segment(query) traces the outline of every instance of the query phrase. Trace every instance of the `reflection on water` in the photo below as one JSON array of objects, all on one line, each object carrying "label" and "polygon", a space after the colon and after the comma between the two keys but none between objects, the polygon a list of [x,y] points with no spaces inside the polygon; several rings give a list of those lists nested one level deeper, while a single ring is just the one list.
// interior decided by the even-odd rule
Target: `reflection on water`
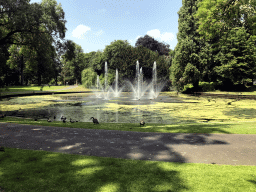
[{"label": "reflection on water", "polygon": [[36,96],[13,98],[9,99],[8,102],[14,104],[22,104],[26,106],[31,103],[50,102],[45,106],[41,107],[27,108],[16,110],[8,110],[7,115],[17,116],[21,117],[44,118],[56,116],[56,120],[60,121],[61,116],[65,116],[69,121],[69,118],[83,122],[91,122],[90,117],[96,117],[100,122],[123,123],[137,123],[143,119],[147,123],[157,123],[170,124],[179,123],[180,119],[173,118],[171,113],[163,113],[164,103],[183,103],[184,101],[177,97],[161,96],[154,100],[145,99],[141,98],[141,100],[132,100],[128,93],[123,93],[120,98],[115,98],[112,100],[104,100],[97,98],[90,94],[73,94],[62,96],[55,95],[51,96]]}]

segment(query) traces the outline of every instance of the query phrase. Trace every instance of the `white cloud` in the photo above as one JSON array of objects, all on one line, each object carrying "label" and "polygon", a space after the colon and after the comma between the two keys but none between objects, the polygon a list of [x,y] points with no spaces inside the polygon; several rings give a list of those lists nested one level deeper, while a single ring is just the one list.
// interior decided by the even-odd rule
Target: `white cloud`
[{"label": "white cloud", "polygon": [[152,30],[151,30],[147,32],[147,36],[148,35],[152,37],[161,41],[168,42],[168,41],[172,41],[174,38],[175,37],[173,33],[166,32],[162,34],[161,34],[160,30],[156,29]]},{"label": "white cloud", "polygon": [[76,27],[72,32],[72,36],[78,38],[78,39],[82,39],[83,37],[83,36],[86,32],[91,30],[91,28],[84,25],[80,25]]},{"label": "white cloud", "polygon": [[161,36],[160,31],[157,29],[153,29],[155,30],[148,31],[147,34],[148,35],[154,38],[160,38]]},{"label": "white cloud", "polygon": [[167,41],[172,41],[173,40],[175,36],[171,33],[165,32],[165,33],[161,35],[161,40],[166,42]]}]

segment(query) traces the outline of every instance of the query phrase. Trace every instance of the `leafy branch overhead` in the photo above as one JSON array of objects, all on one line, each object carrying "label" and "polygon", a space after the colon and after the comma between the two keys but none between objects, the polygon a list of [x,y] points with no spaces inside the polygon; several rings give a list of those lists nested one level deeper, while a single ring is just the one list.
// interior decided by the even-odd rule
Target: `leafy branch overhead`
[{"label": "leafy branch overhead", "polygon": [[13,44],[26,45],[31,43],[30,39],[26,37],[32,34],[36,34],[37,35],[41,34],[46,33],[52,36],[57,40],[58,38],[63,39],[65,35],[66,28],[65,27],[66,20],[64,18],[65,15],[60,4],[58,6],[56,0],[42,0],[41,4],[35,3],[30,4],[28,0],[8,0],[6,1],[0,1],[0,24],[1,28],[0,41],[0,45],[9,44]]}]

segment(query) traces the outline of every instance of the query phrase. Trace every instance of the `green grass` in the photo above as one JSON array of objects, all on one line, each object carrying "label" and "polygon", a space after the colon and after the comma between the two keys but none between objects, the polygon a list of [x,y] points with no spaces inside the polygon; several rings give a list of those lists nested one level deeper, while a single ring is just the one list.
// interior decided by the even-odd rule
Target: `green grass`
[{"label": "green grass", "polygon": [[256,190],[256,166],[239,166],[223,165],[201,164],[179,163],[153,161],[135,160],[127,160],[123,159],[65,154],[52,152],[5,148],[5,152],[0,152],[0,188],[5,191],[32,192],[52,192],[56,191],[67,192],[71,191],[82,192],[143,192],[172,192],[177,191],[210,192],[237,191],[248,192]]},{"label": "green grass", "polygon": [[68,90],[69,86],[44,86],[42,90],[42,91],[41,90],[41,86],[10,86],[5,88],[0,88],[0,91],[1,95],[12,95],[24,93],[40,92],[45,92],[49,91],[60,92],[64,92],[81,91],[87,91],[90,90],[82,87],[84,86],[79,86]]},{"label": "green grass", "polygon": [[124,131],[147,132],[170,133],[206,133],[235,134],[256,134],[256,122],[240,122],[218,123],[204,123],[182,124],[146,124],[140,127],[139,123],[136,124],[132,123],[101,123],[95,126],[91,121],[90,123],[86,122],[82,122],[70,123],[71,122],[64,123],[60,121],[47,122],[46,120],[41,120],[35,121],[31,119],[27,119],[12,117],[7,117],[0,120],[0,122],[5,122],[21,124],[38,125],[46,126],[65,127],[73,128],[94,129],[117,130]]}]

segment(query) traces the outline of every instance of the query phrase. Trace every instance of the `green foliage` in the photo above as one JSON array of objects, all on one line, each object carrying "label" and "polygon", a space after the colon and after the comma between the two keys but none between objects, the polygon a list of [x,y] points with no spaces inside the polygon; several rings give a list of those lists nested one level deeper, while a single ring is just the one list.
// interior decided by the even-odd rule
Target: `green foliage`
[{"label": "green foliage", "polygon": [[152,37],[148,35],[146,35],[143,37],[138,38],[138,39],[135,44],[136,47],[142,46],[149,49],[154,52],[157,51],[159,55],[168,55],[169,51],[170,51],[169,47],[171,46],[169,45],[167,45],[163,43],[161,43],[156,40]]},{"label": "green foliage", "polygon": [[63,65],[62,75],[65,76],[65,79],[71,81],[70,83],[81,83],[81,72],[84,68],[85,70],[85,55],[83,52],[83,50],[80,45],[78,45],[72,41],[70,40],[68,40],[65,46],[65,52],[62,56],[62,60],[61,61]]},{"label": "green foliage", "polygon": [[215,83],[211,82],[199,82],[199,86],[203,92],[212,91],[216,90],[215,89]]},{"label": "green foliage", "polygon": [[92,68],[86,68],[88,69],[84,69],[82,72],[82,83],[85,88],[90,88],[96,84],[97,79],[97,75]]},{"label": "green foliage", "polygon": [[239,28],[234,28],[230,30],[227,36],[226,44],[222,46],[220,52],[216,56],[215,60],[220,62],[220,66],[216,66],[215,69],[216,73],[218,73],[221,79],[220,80],[226,79],[230,79],[233,84],[243,84],[248,78],[253,79],[256,74],[256,54],[255,41],[255,37],[249,35],[243,27]]},{"label": "green foliage", "polygon": [[189,83],[192,83],[196,89],[198,81],[202,78],[202,74],[203,68],[201,64],[202,59],[200,53],[201,49],[203,48],[205,43],[200,37],[197,31],[198,27],[198,20],[195,16],[197,11],[197,7],[198,1],[193,0],[189,1],[190,0],[184,0],[183,4],[178,13],[179,15],[179,31],[177,35],[178,40],[178,44],[176,45],[174,53],[172,52],[170,53],[175,55],[172,60],[170,71],[171,72],[170,77],[172,83],[176,90],[182,91],[184,86]]},{"label": "green foliage", "polygon": [[185,68],[185,70],[183,74],[184,81],[187,85],[187,83],[192,83],[193,85],[198,81],[200,73],[196,67],[190,63],[188,63]]},{"label": "green foliage", "polygon": [[189,90],[192,90],[194,86],[192,85],[194,84],[188,84],[184,85],[184,87],[182,91],[182,93],[187,93],[191,91]]}]

